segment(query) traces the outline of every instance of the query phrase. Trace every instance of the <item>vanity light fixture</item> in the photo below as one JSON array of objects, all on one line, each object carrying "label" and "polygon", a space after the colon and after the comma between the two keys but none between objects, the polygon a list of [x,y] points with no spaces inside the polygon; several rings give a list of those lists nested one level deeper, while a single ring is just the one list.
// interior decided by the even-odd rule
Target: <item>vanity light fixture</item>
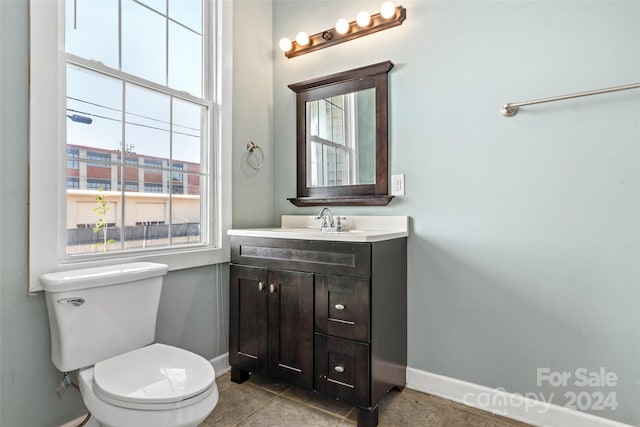
[{"label": "vanity light fixture", "polygon": [[309,36],[306,32],[302,31],[297,34],[296,39],[296,43],[300,46],[306,46],[309,44],[310,40]]},{"label": "vanity light fixture", "polygon": [[292,41],[289,39],[285,37],[280,40],[279,45],[280,49],[285,52],[291,50],[293,46]]},{"label": "vanity light fixture", "polygon": [[359,27],[364,28],[369,26],[371,22],[371,17],[369,13],[367,11],[363,10],[364,11],[359,12],[356,18],[356,23],[357,23]]},{"label": "vanity light fixture", "polygon": [[279,46],[287,58],[290,58],[321,49],[350,40],[355,39],[376,32],[400,25],[406,20],[406,8],[399,6],[395,6],[393,2],[388,1],[383,3],[379,13],[371,14],[365,10],[358,13],[356,20],[350,22],[343,18],[337,19],[335,27],[309,36],[306,32],[299,32],[294,42],[285,37],[280,40]]},{"label": "vanity light fixture", "polygon": [[392,18],[395,14],[396,13],[395,8],[396,10],[394,3],[390,1],[386,1],[388,2],[383,3],[380,10],[380,13],[383,18],[388,19]]},{"label": "vanity light fixture", "polygon": [[348,33],[350,29],[350,25],[348,21],[343,18],[341,18],[337,20],[335,25],[335,29],[338,34],[343,35]]}]

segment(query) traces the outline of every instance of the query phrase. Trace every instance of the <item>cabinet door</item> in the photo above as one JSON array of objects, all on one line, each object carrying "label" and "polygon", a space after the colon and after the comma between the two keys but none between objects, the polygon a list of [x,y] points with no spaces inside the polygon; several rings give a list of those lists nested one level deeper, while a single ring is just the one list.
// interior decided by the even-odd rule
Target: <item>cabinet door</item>
[{"label": "cabinet door", "polygon": [[268,276],[266,269],[230,265],[230,337],[229,360],[230,364],[247,371],[267,374],[268,292],[267,280]]},{"label": "cabinet door", "polygon": [[313,337],[314,305],[313,298],[314,292],[313,274],[289,271],[269,271],[269,375],[282,379],[290,383],[309,389],[313,388]]}]

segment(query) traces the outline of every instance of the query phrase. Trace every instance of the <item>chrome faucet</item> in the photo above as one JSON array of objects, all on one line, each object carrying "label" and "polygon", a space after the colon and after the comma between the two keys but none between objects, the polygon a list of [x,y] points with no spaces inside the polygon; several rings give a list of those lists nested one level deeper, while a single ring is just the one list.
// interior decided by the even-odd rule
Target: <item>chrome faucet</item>
[{"label": "chrome faucet", "polygon": [[316,217],[317,220],[322,220],[321,227],[321,231],[334,231],[334,219],[333,215],[331,211],[328,207],[322,207]]},{"label": "chrome faucet", "polygon": [[342,227],[341,220],[347,218],[343,217],[335,217],[336,221],[334,223],[334,217],[332,211],[327,207],[322,207],[316,217],[317,220],[322,220],[321,227],[320,226],[321,231],[330,232],[342,232]]}]

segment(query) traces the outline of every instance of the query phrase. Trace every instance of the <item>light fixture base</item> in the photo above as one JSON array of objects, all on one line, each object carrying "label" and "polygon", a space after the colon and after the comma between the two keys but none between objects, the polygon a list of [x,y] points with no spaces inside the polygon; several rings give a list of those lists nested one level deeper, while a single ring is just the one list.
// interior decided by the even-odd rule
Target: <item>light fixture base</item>
[{"label": "light fixture base", "polygon": [[291,58],[318,50],[370,34],[390,28],[401,25],[406,18],[406,8],[397,5],[394,17],[388,18],[384,18],[378,13],[371,15],[371,22],[368,27],[363,28],[359,27],[355,20],[349,23],[350,27],[350,31],[345,34],[340,34],[333,28],[309,36],[310,41],[308,45],[304,46],[299,45],[296,41],[292,41],[292,48],[284,53],[287,58]]}]

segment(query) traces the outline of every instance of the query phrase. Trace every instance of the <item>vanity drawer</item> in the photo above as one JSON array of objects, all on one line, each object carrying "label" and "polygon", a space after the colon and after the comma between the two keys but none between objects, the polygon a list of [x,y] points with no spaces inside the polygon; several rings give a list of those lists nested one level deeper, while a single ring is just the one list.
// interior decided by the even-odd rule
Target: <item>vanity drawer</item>
[{"label": "vanity drawer", "polygon": [[367,278],[371,277],[371,243],[336,242],[332,241],[280,239],[231,236],[231,263],[274,269],[300,271]]},{"label": "vanity drawer", "polygon": [[315,327],[317,332],[328,335],[354,340],[370,342],[370,288],[368,279],[317,274],[315,274]]},{"label": "vanity drawer", "polygon": [[315,388],[318,392],[327,396],[345,400],[357,406],[370,407],[369,382],[370,378],[369,353],[369,345],[362,343],[315,333],[315,363],[316,375]]}]

